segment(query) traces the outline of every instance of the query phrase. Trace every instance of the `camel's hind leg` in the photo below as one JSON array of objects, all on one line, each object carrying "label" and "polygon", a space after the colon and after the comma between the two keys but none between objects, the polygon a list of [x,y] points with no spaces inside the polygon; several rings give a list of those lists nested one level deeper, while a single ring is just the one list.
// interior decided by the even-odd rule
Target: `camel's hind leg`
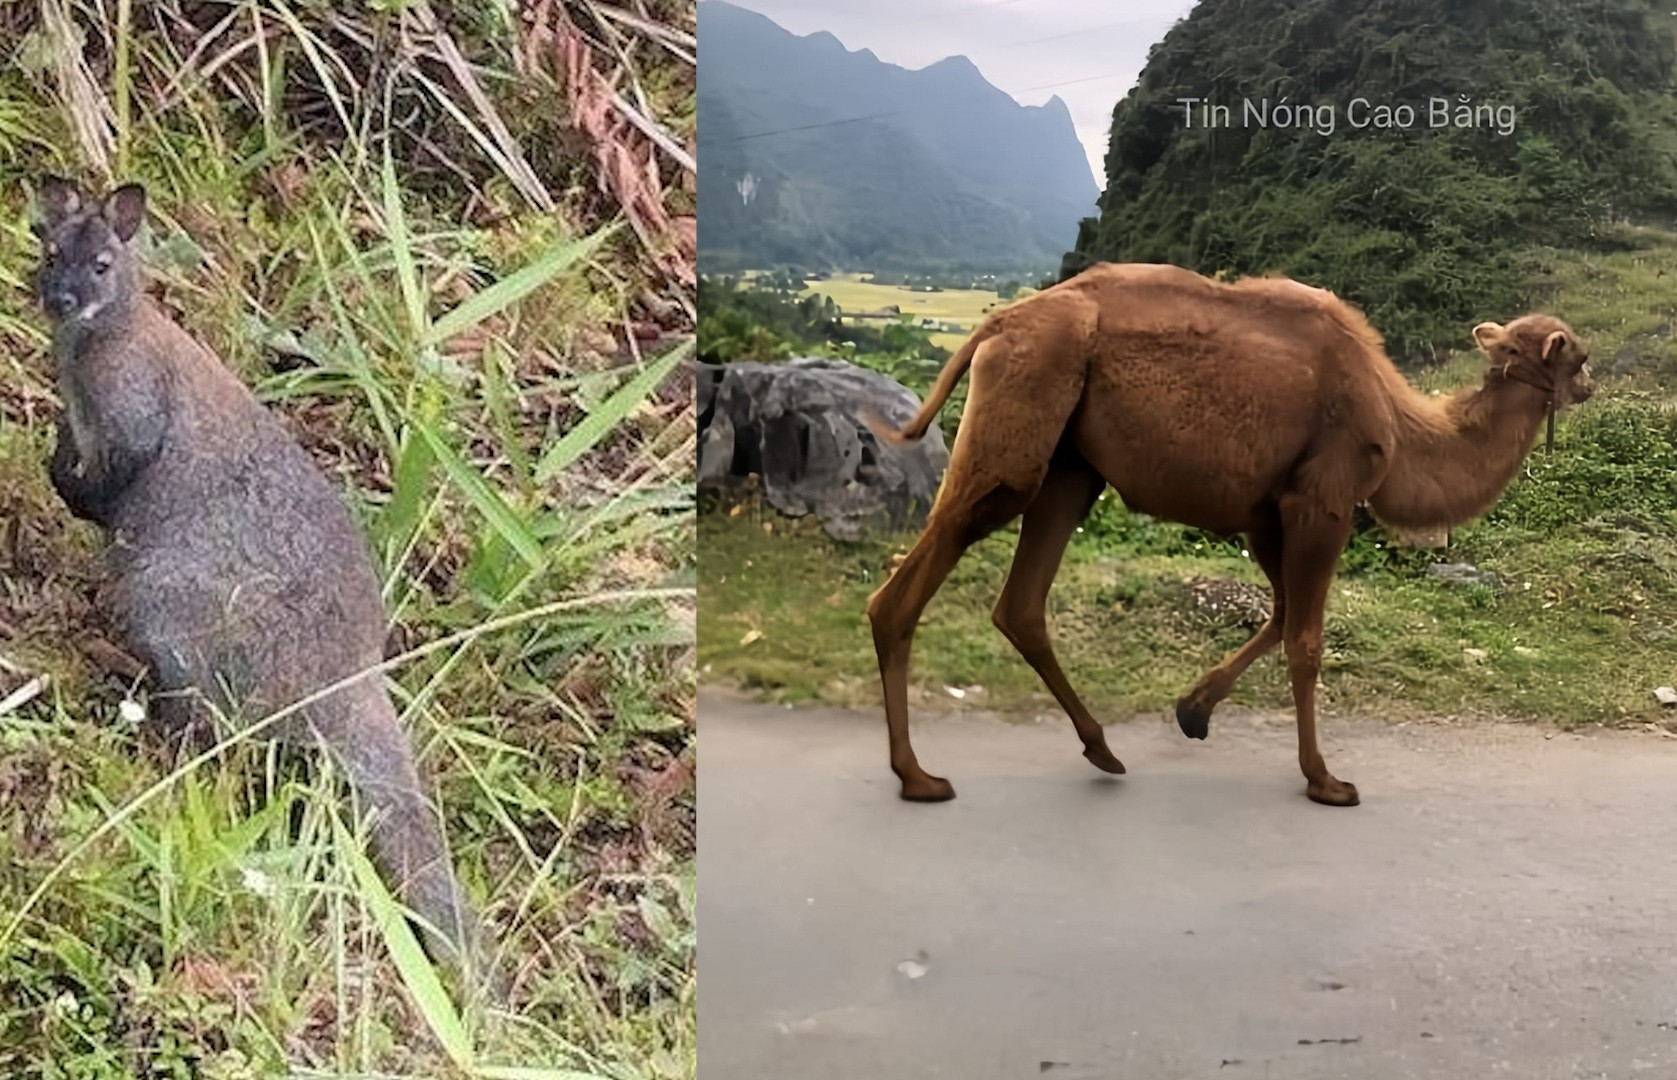
[{"label": "camel's hind leg", "polygon": [[891,768],[901,781],[901,798],[912,801],[936,802],[954,798],[953,786],[944,778],[930,775],[919,765],[910,741],[907,722],[908,669],[913,635],[924,609],[967,548],[1018,515],[1030,496],[1000,487],[958,511],[940,494],[939,509],[948,508],[942,515],[934,511],[922,535],[893,574],[870,598],[868,609],[881,674],[888,731]]},{"label": "camel's hind leg", "polygon": [[1048,633],[1045,605],[1066,546],[1078,525],[1085,519],[1106,482],[1079,456],[1066,452],[1056,458],[1034,500],[1025,511],[1019,541],[1004,589],[993,613],[993,621],[1037,673],[1071,719],[1084,747],[1084,756],[1101,770],[1119,775],[1126,770],[1110,751],[1102,728],[1080,700],[1057,662]]},{"label": "camel's hind leg", "polygon": [[1281,642],[1285,625],[1286,591],[1283,586],[1281,533],[1279,521],[1272,518],[1248,532],[1247,539],[1253,556],[1272,586],[1272,613],[1264,624],[1251,639],[1205,674],[1176,705],[1175,712],[1181,731],[1189,738],[1206,739],[1211,712],[1229,693],[1238,679],[1251,664],[1269,652]]},{"label": "camel's hind leg", "polygon": [[909,661],[915,626],[929,601],[967,548],[1022,513],[1037,494],[1067,424],[1082,395],[1086,372],[1081,345],[1095,323],[1095,312],[1074,293],[1063,298],[1035,303],[1032,322],[1019,322],[981,345],[973,358],[968,399],[946,472],[925,530],[902,564],[869,600],[868,609],[882,680],[892,768],[902,782],[901,797],[915,801],[940,801],[954,797],[953,787],[944,779],[927,774],[918,763],[909,739],[907,697]]}]

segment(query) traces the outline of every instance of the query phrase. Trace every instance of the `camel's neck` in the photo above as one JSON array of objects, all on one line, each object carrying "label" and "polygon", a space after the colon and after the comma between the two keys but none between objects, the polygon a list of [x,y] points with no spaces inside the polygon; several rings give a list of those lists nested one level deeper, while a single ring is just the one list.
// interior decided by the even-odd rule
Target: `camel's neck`
[{"label": "camel's neck", "polygon": [[1440,403],[1419,397],[1400,403],[1398,439],[1390,472],[1369,503],[1381,521],[1404,528],[1424,528],[1454,525],[1476,517],[1493,505],[1514,477],[1529,452],[1547,413],[1547,397],[1542,391],[1519,382],[1495,378],[1478,387],[1465,390]]}]

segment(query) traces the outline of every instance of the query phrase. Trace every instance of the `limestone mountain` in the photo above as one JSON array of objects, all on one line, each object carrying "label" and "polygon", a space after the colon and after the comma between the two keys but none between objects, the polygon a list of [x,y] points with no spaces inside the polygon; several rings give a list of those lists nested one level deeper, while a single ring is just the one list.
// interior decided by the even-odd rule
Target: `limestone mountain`
[{"label": "limestone mountain", "polygon": [[1041,106],[1023,106],[986,81],[971,61],[957,55],[916,71],[883,62],[867,49],[851,51],[830,33],[795,36],[760,14],[717,0],[702,0],[697,7],[701,60],[699,81],[700,237],[702,268],[707,272],[784,263],[848,269],[1050,271],[1076,235],[1078,221],[1093,210],[1098,190],[1068,110],[1058,97]]},{"label": "limestone mountain", "polygon": [[[1204,0],[1155,47],[1136,86],[1115,108],[1099,215],[1084,221],[1061,275],[1075,273],[1092,260],[1172,262],[1207,273],[1281,271],[1329,288],[1364,307],[1399,355],[1425,356],[1437,342],[1466,346],[1466,330],[1479,320],[1504,317],[1541,293],[1547,249],[1623,242],[1625,221],[1667,224],[1677,217],[1677,110],[1673,90],[1675,16],[1670,4],[1625,0]],[[1186,97],[1229,108],[1227,117],[1182,105]]]}]

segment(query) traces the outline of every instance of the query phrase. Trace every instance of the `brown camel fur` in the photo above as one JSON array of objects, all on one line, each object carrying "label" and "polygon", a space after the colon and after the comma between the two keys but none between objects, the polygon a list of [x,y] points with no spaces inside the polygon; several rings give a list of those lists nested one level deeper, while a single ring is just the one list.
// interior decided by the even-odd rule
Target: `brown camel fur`
[{"label": "brown camel fur", "polygon": [[1242,534],[1273,588],[1273,614],[1251,640],[1204,675],[1176,706],[1179,725],[1190,738],[1205,738],[1211,712],[1250,664],[1283,641],[1297,714],[1300,764],[1311,800],[1341,807],[1358,803],[1356,787],[1331,776],[1317,745],[1314,698],[1321,658],[1324,603],[1358,503],[1388,524],[1411,529],[1459,524],[1488,510],[1518,471],[1549,411],[1587,400],[1592,390],[1585,349],[1565,323],[1541,313],[1474,327],[1473,336],[1490,361],[1483,383],[1446,398],[1430,398],[1411,388],[1384,353],[1382,339],[1359,312],[1321,289],[1274,277],[1225,284],[1170,266],[1105,264],[992,315],[946,365],[916,418],[899,431],[868,417],[876,436],[893,445],[920,438],[969,368],[972,381],[948,468],[921,538],[868,604],[883,685],[891,761],[905,799],[936,802],[954,797],[950,783],[921,769],[908,738],[907,679],[913,632],[926,605],[969,545],[1023,514],[1017,550],[993,618],[1070,716],[1091,763],[1112,774],[1125,771],[1055,660],[1046,627],[1045,600],[1070,537],[1108,483],[1133,510],[1225,535]]}]

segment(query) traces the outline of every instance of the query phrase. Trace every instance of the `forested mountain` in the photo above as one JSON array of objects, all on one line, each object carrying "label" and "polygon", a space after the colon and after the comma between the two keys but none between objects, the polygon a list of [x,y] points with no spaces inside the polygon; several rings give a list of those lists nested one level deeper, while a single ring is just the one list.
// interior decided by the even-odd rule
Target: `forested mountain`
[{"label": "forested mountain", "polygon": [[[1041,107],[1023,107],[993,85],[964,57],[952,57],[915,72],[881,61],[868,50],[850,51],[827,32],[799,38],[758,14],[717,0],[703,0],[697,8],[702,62],[699,75],[700,237],[702,268],[706,273],[783,263],[849,269],[918,270],[1051,271],[1076,235],[1078,220],[1094,210],[1097,188],[1066,106],[1057,97]],[[748,174],[756,180],[748,200],[737,187]]]},{"label": "forested mountain", "polygon": [[1669,4],[1620,0],[1205,0],[1153,49],[1139,83],[1115,108],[1099,216],[1084,221],[1061,275],[1073,274],[1092,259],[1173,262],[1207,272],[1285,272],[1336,291],[1364,307],[1398,355],[1425,355],[1431,342],[1461,343],[1473,321],[1514,315],[1525,278],[1542,270],[1535,246],[1585,247],[1612,242],[1616,224],[1627,220],[1668,223],[1677,215],[1677,115],[1672,90],[1677,18]]}]

